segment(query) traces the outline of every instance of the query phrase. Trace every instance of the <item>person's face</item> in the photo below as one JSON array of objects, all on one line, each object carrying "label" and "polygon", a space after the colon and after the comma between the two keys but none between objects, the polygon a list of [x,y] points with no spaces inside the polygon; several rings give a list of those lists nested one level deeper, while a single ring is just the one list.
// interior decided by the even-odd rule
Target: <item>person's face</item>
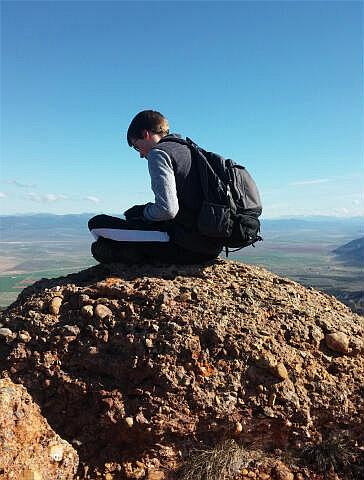
[{"label": "person's face", "polygon": [[146,158],[146,157],[151,149],[157,144],[160,138],[159,136],[151,132],[147,131],[145,131],[143,135],[143,138],[139,139],[133,139],[132,144],[133,148],[138,152],[141,158]]}]

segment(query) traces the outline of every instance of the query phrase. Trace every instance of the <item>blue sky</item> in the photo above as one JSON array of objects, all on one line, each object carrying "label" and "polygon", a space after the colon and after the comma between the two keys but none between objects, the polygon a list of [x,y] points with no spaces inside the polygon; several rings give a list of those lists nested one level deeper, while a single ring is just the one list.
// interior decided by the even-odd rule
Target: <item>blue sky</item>
[{"label": "blue sky", "polygon": [[141,109],[157,109],[169,118],[171,130],[192,138],[203,147],[232,158],[245,165],[255,178],[261,192],[265,218],[298,215],[328,215],[351,216],[364,214],[363,195],[363,3],[346,1],[227,2],[193,1],[157,2],[91,1],[2,1],[2,76],[1,81],[2,109],[0,209],[2,214],[33,212],[72,213],[90,212],[121,213],[132,204],[153,201],[146,164],[127,144],[125,134],[131,119]]}]

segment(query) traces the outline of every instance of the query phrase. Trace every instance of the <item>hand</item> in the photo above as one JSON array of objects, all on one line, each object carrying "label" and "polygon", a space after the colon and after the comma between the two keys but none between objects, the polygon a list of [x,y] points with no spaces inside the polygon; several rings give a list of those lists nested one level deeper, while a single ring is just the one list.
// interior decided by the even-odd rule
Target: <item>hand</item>
[{"label": "hand", "polygon": [[124,213],[126,220],[129,220],[137,218],[144,218],[143,216],[143,212],[146,205],[134,205],[134,206],[125,211]]}]

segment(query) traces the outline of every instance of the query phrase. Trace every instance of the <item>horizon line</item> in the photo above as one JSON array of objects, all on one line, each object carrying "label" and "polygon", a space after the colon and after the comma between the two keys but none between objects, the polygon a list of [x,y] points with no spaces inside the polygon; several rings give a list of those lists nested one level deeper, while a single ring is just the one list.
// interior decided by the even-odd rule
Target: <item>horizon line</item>
[{"label": "horizon line", "polygon": [[[347,220],[360,218],[364,218],[364,213],[362,214],[354,215],[350,216],[344,215],[335,215],[313,214],[284,215],[278,216],[271,216],[267,217],[261,216],[259,220],[287,220],[292,219],[319,218],[342,219],[347,219]],[[18,213],[0,214],[0,218],[6,217],[33,216],[71,216],[81,216],[88,215],[92,216],[99,215],[99,212],[92,212],[70,213],[62,213],[40,212],[20,212]],[[118,217],[123,217],[118,213],[111,213],[110,215]]]}]

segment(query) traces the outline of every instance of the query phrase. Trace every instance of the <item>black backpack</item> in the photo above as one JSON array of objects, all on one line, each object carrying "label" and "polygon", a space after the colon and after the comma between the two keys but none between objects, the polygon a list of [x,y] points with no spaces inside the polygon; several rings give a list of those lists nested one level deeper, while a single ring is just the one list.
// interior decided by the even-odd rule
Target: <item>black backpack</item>
[{"label": "black backpack", "polygon": [[193,161],[197,163],[203,194],[203,202],[197,220],[198,231],[205,236],[220,239],[222,244],[226,249],[226,256],[229,248],[241,249],[263,239],[259,236],[260,226],[259,217],[262,212],[261,202],[258,190],[254,181],[246,169],[240,165],[215,153],[206,151],[200,147],[188,138],[184,139],[167,136],[158,142],[175,142],[186,146],[190,149]]}]

